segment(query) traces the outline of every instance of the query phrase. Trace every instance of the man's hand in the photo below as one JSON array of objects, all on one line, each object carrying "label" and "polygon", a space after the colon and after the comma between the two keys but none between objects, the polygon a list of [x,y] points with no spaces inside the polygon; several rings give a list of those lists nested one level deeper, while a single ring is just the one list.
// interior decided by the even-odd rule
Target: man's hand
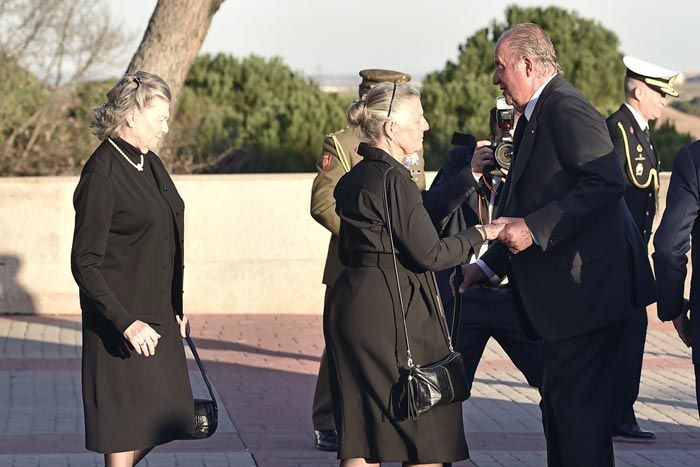
[{"label": "man's hand", "polygon": [[687,347],[691,347],[692,342],[690,336],[690,321],[687,314],[687,311],[685,311],[676,318],[672,320],[674,327],[676,330],[679,337],[682,341]]},{"label": "man's hand", "polygon": [[494,220],[492,224],[504,224],[505,226],[496,239],[505,244],[514,255],[528,248],[533,244],[533,240],[531,232],[523,218],[500,217],[500,218]]},{"label": "man's hand", "polygon": [[471,169],[476,179],[480,178],[488,167],[494,166],[496,163],[493,151],[490,147],[491,142],[487,140],[481,140],[476,143],[476,149],[471,160]]},{"label": "man's hand", "polygon": [[[486,278],[484,271],[475,263],[468,264],[462,265],[462,272],[464,276],[463,282],[459,285],[458,290],[460,294],[469,289],[474,287],[478,281]],[[455,286],[454,281],[454,272],[450,278],[450,283],[454,291]]]}]

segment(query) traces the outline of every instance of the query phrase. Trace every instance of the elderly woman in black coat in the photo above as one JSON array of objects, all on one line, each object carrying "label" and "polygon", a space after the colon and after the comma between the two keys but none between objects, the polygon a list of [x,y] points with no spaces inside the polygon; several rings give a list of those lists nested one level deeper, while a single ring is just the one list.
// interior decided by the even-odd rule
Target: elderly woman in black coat
[{"label": "elderly woman in black coat", "polygon": [[101,143],[84,166],[74,197],[76,215],[71,260],[73,275],[79,287],[83,333],[82,382],[87,450],[104,453],[107,467],[131,467],[140,461],[154,446],[191,435],[193,427],[193,400],[182,340],[189,328],[182,306],[184,204],[162,162],[152,151],[167,132],[171,92],[167,84],[157,75],[140,71],[123,77],[107,94],[107,102],[96,109],[91,125]]},{"label": "elderly woman in black coat", "polygon": [[[468,458],[468,451],[463,430],[461,404],[457,403],[432,408],[415,420],[407,419],[403,408],[396,405],[392,395],[402,379],[400,370],[408,367],[401,313],[404,311],[413,361],[421,365],[437,362],[448,355],[449,347],[440,319],[442,311],[432,271],[444,269],[466,260],[471,250],[487,239],[496,239],[501,227],[492,225],[476,226],[441,240],[423,205],[421,194],[401,160],[422,147],[423,134],[429,127],[423,115],[419,92],[410,84],[396,85],[385,83],[374,87],[364,99],[355,103],[347,110],[350,124],[361,128],[366,142],[359,145],[358,153],[365,158],[340,180],[335,190],[336,208],[341,220],[339,243],[340,256],[345,268],[332,289],[324,316],[324,331],[329,357],[333,401],[339,435],[341,467],[376,465],[383,461],[415,466],[439,465]],[[397,272],[394,267],[389,227],[392,231],[396,251]],[[400,284],[404,310],[397,290],[397,279]]]}]

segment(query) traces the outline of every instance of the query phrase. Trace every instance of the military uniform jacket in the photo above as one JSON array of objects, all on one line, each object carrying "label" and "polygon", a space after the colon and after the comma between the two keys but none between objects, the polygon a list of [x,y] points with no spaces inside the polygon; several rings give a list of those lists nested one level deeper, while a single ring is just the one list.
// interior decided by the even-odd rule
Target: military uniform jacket
[{"label": "military uniform jacket", "polygon": [[609,116],[606,122],[610,136],[625,176],[626,184],[625,201],[642,236],[645,244],[649,242],[652,232],[652,226],[656,210],[656,197],[658,192],[659,182],[658,172],[660,163],[656,152],[651,142],[647,138],[627,106],[622,105],[619,110]]},{"label": "military uniform jacket", "polygon": [[[350,127],[328,135],[324,139],[322,152],[317,162],[317,175],[313,181],[310,208],[311,216],[320,224],[331,232],[331,236],[323,276],[323,283],[330,286],[334,283],[343,268],[338,256],[338,237],[340,225],[340,220],[335,211],[336,204],[333,195],[338,180],[363,158],[357,154],[357,149],[362,139],[360,128]],[[410,175],[421,191],[425,189],[424,159],[422,149],[419,153],[419,167]]]}]

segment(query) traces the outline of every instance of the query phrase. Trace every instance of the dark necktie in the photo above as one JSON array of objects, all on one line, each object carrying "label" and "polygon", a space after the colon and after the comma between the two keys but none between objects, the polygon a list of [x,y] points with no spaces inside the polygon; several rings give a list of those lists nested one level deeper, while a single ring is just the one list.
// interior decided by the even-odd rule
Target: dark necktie
[{"label": "dark necktie", "polygon": [[524,114],[518,119],[514,133],[514,157],[516,156],[521,142],[524,135],[525,131],[528,121]]},{"label": "dark necktie", "polygon": [[647,127],[643,130],[644,132],[644,134],[648,142],[651,144],[651,139],[650,132],[648,127]]}]

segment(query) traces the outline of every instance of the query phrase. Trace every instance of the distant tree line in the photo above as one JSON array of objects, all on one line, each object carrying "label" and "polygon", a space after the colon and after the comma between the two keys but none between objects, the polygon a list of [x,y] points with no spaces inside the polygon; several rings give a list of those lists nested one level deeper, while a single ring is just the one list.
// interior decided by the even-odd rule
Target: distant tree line
[{"label": "distant tree line", "polygon": [[[266,59],[255,56],[240,58],[221,54],[198,56],[191,66],[176,106],[170,132],[160,152],[175,173],[258,172],[290,172],[313,171],[324,135],[343,127],[349,98],[321,91],[317,83],[293,71],[278,58]],[[604,116],[617,108],[623,100],[622,83],[624,73],[617,35],[595,22],[559,8],[531,8],[509,7],[504,22],[493,21],[490,27],[478,31],[461,44],[456,62],[447,62],[444,68],[426,76],[423,87],[423,106],[432,130],[426,135],[425,145],[428,168],[437,169],[446,154],[453,131],[469,132],[480,138],[487,137],[489,111],[500,91],[491,84],[494,45],[498,36],[513,23],[537,22],[550,33],[567,79],[580,89]],[[88,126],[93,107],[101,103],[114,80],[84,82],[79,79],[66,78],[65,70],[55,67],[48,77],[39,77],[31,62],[17,52],[24,50],[15,44],[11,47],[0,44],[0,89],[4,93],[0,105],[0,175],[37,175],[76,174],[97,143]],[[665,169],[670,169],[677,149],[691,140],[690,135],[679,135],[671,124],[657,127],[654,135]],[[88,65],[78,69],[81,76],[95,65],[91,62],[83,63],[84,52],[73,61]],[[111,30],[110,47],[99,46],[111,52],[120,41],[117,32]],[[93,15],[99,14],[86,2],[86,11]],[[54,0],[51,5],[68,3]]]}]

